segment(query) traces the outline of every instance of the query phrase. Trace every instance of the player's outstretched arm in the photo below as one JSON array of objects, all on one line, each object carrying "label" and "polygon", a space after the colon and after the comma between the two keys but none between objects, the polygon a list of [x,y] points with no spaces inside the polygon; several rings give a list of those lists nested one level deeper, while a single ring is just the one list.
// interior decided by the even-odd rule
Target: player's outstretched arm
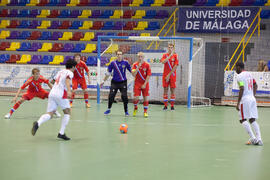
[{"label": "player's outstretched arm", "polygon": [[90,78],[90,74],[91,73],[87,72],[88,82],[89,85],[91,83]]}]

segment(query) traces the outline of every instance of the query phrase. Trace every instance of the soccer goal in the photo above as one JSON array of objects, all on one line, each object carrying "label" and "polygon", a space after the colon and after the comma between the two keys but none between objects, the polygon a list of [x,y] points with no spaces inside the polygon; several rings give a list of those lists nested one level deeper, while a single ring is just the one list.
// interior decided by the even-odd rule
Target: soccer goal
[{"label": "soccer goal", "polygon": [[[149,102],[163,102],[163,90],[162,83],[163,65],[160,61],[163,54],[167,52],[168,48],[168,44],[174,44],[177,55],[178,53],[179,65],[176,71],[177,73],[177,86],[175,94],[176,96],[175,102],[181,104],[187,104],[187,108],[205,106],[210,106],[211,102],[209,98],[204,97],[204,79],[205,71],[204,50],[203,46],[204,44],[203,40],[199,38],[183,37],[168,37],[146,36],[98,36],[97,53],[98,53],[97,72],[97,103],[100,103],[101,95],[109,91],[110,81],[107,81],[101,89],[99,85],[105,75],[106,67],[111,61],[116,60],[116,56],[115,52],[120,49],[123,53],[124,59],[130,62],[130,64],[134,63],[137,59],[137,53],[142,51],[145,55],[145,61],[151,64],[152,75],[150,79],[150,93]],[[127,72],[128,84],[128,91],[132,98],[133,94],[133,87],[134,79],[129,72]]]}]

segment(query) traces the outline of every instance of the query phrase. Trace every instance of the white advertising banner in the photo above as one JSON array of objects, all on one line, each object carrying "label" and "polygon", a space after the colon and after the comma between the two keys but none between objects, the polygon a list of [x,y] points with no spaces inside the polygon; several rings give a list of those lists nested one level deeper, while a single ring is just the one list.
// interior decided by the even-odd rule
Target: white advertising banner
[{"label": "white advertising banner", "polygon": [[[270,72],[251,72],[252,75],[254,79],[255,79],[258,86],[257,93],[256,91],[256,96],[266,97],[270,97]],[[224,75],[224,95],[227,96],[234,96],[238,95],[239,89],[237,82],[237,73],[233,71],[226,71]]]}]

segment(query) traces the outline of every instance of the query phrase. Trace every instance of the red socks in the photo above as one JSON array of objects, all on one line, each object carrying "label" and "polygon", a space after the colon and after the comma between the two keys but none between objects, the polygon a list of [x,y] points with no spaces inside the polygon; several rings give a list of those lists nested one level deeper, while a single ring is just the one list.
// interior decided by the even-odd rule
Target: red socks
[{"label": "red socks", "polygon": [[147,112],[149,102],[148,101],[144,101],[143,103],[144,107],[144,112]]},{"label": "red socks", "polygon": [[13,108],[10,110],[10,114],[11,114],[17,109],[18,109],[21,104],[21,102],[19,100],[18,102],[14,104]]},{"label": "red socks", "polygon": [[84,94],[85,103],[88,104],[88,93],[86,91]]},{"label": "red socks", "polygon": [[168,94],[163,94],[164,103],[164,107],[165,105],[167,108],[168,102]]},{"label": "red socks", "polygon": [[135,100],[133,101],[134,107],[134,109],[137,110],[138,109],[138,105],[137,107],[139,100]]},{"label": "red socks", "polygon": [[171,107],[174,107],[175,97],[175,95],[173,94],[171,94],[171,98],[170,101]]}]

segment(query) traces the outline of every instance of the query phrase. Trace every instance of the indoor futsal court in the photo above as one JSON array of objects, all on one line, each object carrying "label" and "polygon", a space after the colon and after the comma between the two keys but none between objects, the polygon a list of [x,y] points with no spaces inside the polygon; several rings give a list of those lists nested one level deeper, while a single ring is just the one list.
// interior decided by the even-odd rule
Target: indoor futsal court
[{"label": "indoor futsal court", "polygon": [[0,0],[0,180],[270,180],[270,12],[270,0]]},{"label": "indoor futsal court", "polygon": [[[140,105],[139,108],[138,117],[125,117],[121,102],[113,105],[111,116],[104,116],[103,113],[106,108],[106,102],[96,106],[95,101],[91,101],[91,109],[85,109],[82,101],[75,100],[72,110],[71,120],[66,132],[72,139],[68,142],[62,141],[56,138],[62,118],[54,118],[50,120],[40,128],[34,138],[31,134],[32,123],[43,113],[47,105],[46,101],[36,99],[31,102],[26,102],[23,107],[18,110],[11,119],[1,119],[0,124],[1,147],[0,152],[1,156],[0,165],[1,179],[64,179],[68,180],[77,179],[155,179],[159,180],[168,179],[200,179],[204,180],[213,179],[225,180],[230,179],[244,179],[248,180],[261,179],[268,179],[270,175],[269,169],[270,165],[270,150],[268,146],[270,134],[270,124],[268,118],[270,112],[269,108],[259,108],[259,121],[265,146],[248,146],[244,144],[247,139],[245,131],[239,124],[237,113],[234,107],[215,106],[204,108],[188,109],[184,106],[177,105],[174,112],[162,112],[162,105],[150,105],[149,118],[144,118]],[[12,98],[0,97],[1,114],[5,114]],[[128,123],[129,130],[127,134],[120,134],[119,129],[120,123]]]}]

